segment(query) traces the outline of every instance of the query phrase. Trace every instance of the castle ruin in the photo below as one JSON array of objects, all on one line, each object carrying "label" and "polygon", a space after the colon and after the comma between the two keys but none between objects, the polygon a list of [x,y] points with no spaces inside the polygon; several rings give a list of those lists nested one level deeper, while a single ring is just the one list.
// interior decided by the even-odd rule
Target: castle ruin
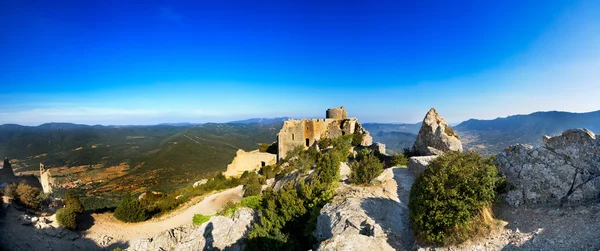
[{"label": "castle ruin", "polygon": [[50,173],[50,169],[45,169],[44,164],[42,163],[40,163],[40,180],[42,188],[44,193],[49,194],[47,193],[51,193],[54,191],[52,189],[53,179]]},{"label": "castle ruin", "polygon": [[362,127],[357,118],[348,118],[348,114],[343,106],[338,108],[331,108],[326,111],[326,118],[322,119],[311,119],[291,120],[285,121],[281,130],[278,134],[278,154],[277,159],[278,161],[286,158],[288,152],[299,146],[307,148],[312,146],[322,138],[333,138],[347,134],[360,133],[364,135],[361,146],[370,146],[372,143],[372,138],[369,133]]}]

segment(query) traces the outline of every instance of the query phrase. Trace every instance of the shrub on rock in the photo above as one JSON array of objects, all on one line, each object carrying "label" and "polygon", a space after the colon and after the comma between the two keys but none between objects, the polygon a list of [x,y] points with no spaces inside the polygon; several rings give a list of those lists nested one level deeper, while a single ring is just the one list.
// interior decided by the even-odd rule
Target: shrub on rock
[{"label": "shrub on rock", "polygon": [[494,221],[491,215],[490,207],[496,195],[495,189],[499,181],[497,170],[492,158],[485,158],[474,152],[467,152],[463,153],[451,151],[432,161],[426,170],[417,177],[410,192],[409,207],[410,216],[415,234],[423,242],[447,244],[459,243],[480,234],[489,232]]},{"label": "shrub on rock", "polygon": [[28,185],[24,183],[19,183],[16,188],[16,200],[21,204],[27,207],[34,209],[39,209],[41,204],[39,199],[38,198],[40,192],[39,188],[33,187]]},{"label": "shrub on rock", "polygon": [[360,151],[357,157],[358,161],[353,163],[351,166],[350,182],[357,184],[368,184],[371,180],[380,175],[383,170],[383,163],[376,157],[374,153],[367,151]]},{"label": "shrub on rock", "polygon": [[67,191],[66,194],[65,202],[65,206],[71,210],[72,211],[78,214],[83,213],[84,209],[84,208],[78,197],[70,191]]},{"label": "shrub on rock", "polygon": [[128,194],[122,201],[120,205],[115,209],[114,214],[115,218],[125,222],[139,222],[147,220],[150,217],[146,209],[138,200]]},{"label": "shrub on rock", "polygon": [[74,230],[77,226],[77,216],[75,212],[70,208],[66,207],[68,208],[63,208],[59,209],[56,213],[56,218],[59,224],[69,229]]}]

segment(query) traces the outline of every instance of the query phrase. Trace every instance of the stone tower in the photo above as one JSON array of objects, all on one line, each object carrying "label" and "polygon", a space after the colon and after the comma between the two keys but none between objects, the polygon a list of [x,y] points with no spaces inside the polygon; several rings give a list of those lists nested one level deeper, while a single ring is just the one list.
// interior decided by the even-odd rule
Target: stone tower
[{"label": "stone tower", "polygon": [[42,163],[40,163],[40,180],[42,187],[44,193],[52,193],[52,177],[49,169],[45,169],[44,164]]},{"label": "stone tower", "polygon": [[326,118],[329,119],[338,119],[336,120],[346,119],[348,118],[348,114],[344,107],[345,106],[342,106],[338,108],[331,108],[326,110]]}]

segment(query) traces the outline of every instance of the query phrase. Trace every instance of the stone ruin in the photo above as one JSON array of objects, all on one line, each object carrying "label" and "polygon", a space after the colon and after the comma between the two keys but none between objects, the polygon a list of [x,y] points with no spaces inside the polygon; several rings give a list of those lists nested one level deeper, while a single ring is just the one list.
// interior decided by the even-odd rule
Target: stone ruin
[{"label": "stone ruin", "polygon": [[[285,121],[281,130],[278,134],[278,153],[277,160],[279,161],[286,158],[288,152],[299,146],[307,148],[313,146],[322,138],[333,138],[347,134],[360,133],[365,134],[361,143],[362,146],[372,146],[372,138],[367,130],[362,127],[357,118],[348,118],[348,114],[343,106],[338,108],[331,108],[326,111],[326,118],[322,119],[311,119],[291,120]],[[382,146],[377,146],[378,149],[382,149]],[[383,145],[384,153],[386,148]]]},{"label": "stone ruin", "polygon": [[54,181],[50,172],[50,169],[46,169],[43,163],[40,163],[40,180],[42,188],[44,193],[53,193],[52,186],[54,182]]}]

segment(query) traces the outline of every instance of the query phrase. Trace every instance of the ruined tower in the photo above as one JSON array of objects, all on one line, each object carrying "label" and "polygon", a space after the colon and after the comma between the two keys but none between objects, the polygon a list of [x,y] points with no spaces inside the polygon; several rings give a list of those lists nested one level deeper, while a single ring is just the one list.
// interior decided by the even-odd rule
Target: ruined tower
[{"label": "ruined tower", "polygon": [[348,114],[344,107],[345,106],[342,106],[338,108],[331,108],[326,110],[326,118],[329,119],[335,119],[337,120],[346,119],[348,118]]},{"label": "ruined tower", "polygon": [[14,172],[8,158],[5,157],[2,170],[1,168],[0,171],[0,182],[12,182],[15,177]]},{"label": "ruined tower", "polygon": [[44,164],[42,163],[40,163],[40,180],[42,187],[44,193],[52,193],[52,186],[53,180],[49,169],[45,169]]}]

